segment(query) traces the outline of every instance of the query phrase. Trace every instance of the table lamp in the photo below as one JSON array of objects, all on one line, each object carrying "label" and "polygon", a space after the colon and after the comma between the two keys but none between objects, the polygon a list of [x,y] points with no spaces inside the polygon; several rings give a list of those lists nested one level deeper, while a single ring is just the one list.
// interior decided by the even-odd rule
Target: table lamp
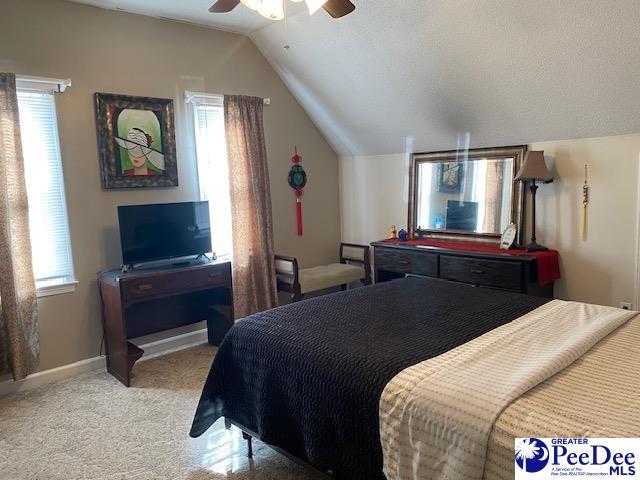
[{"label": "table lamp", "polygon": [[530,187],[532,199],[532,219],[531,242],[523,247],[527,251],[542,251],[548,248],[536,243],[536,195],[538,187],[536,182],[551,183],[553,178],[545,163],[543,151],[529,151],[526,155],[523,163],[515,179],[523,182],[523,188],[527,181],[531,182]]}]

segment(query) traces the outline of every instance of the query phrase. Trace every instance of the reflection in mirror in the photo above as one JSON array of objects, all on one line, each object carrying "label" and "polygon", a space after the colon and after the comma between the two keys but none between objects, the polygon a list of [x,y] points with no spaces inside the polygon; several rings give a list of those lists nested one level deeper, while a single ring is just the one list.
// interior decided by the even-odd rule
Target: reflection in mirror
[{"label": "reflection in mirror", "polygon": [[502,158],[496,159],[479,159],[456,162],[424,162],[417,165],[417,203],[416,230],[439,230],[451,232],[469,232],[479,234],[500,234],[511,222],[511,210],[514,164],[514,158]]},{"label": "reflection in mirror", "polygon": [[446,239],[460,239],[490,243],[499,240],[502,233],[511,222],[518,227],[518,242],[522,241],[523,205],[524,201],[522,183],[515,181],[515,175],[520,167],[527,148],[522,146],[480,148],[464,150],[413,154],[411,158],[409,190],[409,214],[408,221],[409,231],[412,236]]}]

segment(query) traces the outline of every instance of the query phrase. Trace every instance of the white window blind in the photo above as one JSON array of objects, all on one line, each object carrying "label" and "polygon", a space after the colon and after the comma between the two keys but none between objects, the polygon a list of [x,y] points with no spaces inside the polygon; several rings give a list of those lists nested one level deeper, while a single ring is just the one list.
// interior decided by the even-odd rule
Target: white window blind
[{"label": "white window blind", "polygon": [[33,261],[33,268],[37,288],[41,290],[75,282],[66,205],[54,96],[52,92],[18,88],[18,97],[21,134],[25,167],[25,174],[29,206],[29,216]]},{"label": "white window blind", "polygon": [[229,192],[229,178],[224,123],[224,111],[222,97],[218,96],[200,94],[191,94],[187,97],[193,108],[196,150],[200,199],[209,201],[209,205],[212,231],[212,237],[213,249],[219,257],[230,257],[232,253],[231,207]]}]

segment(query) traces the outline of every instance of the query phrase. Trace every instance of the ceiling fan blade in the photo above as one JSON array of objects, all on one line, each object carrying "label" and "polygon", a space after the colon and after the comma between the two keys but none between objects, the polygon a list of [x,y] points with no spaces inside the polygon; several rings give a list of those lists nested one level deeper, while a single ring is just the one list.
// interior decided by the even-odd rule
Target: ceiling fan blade
[{"label": "ceiling fan blade", "polygon": [[345,16],[354,11],[356,7],[351,1],[347,0],[328,0],[322,7],[334,18],[339,18]]},{"label": "ceiling fan blade", "polygon": [[219,0],[209,8],[209,12],[214,13],[226,13],[232,11],[240,2],[240,0]]}]

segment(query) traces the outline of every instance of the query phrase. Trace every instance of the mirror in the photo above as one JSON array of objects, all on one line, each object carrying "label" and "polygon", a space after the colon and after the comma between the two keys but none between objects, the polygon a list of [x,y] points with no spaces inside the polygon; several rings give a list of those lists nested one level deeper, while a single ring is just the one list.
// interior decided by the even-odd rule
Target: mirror
[{"label": "mirror", "polygon": [[463,153],[454,151],[417,154],[412,155],[410,175],[409,229],[417,237],[426,236],[448,238],[467,237],[471,239],[487,241],[500,236],[510,223],[516,224],[521,235],[522,185],[514,180],[526,151],[526,146],[493,148],[473,149]]}]

